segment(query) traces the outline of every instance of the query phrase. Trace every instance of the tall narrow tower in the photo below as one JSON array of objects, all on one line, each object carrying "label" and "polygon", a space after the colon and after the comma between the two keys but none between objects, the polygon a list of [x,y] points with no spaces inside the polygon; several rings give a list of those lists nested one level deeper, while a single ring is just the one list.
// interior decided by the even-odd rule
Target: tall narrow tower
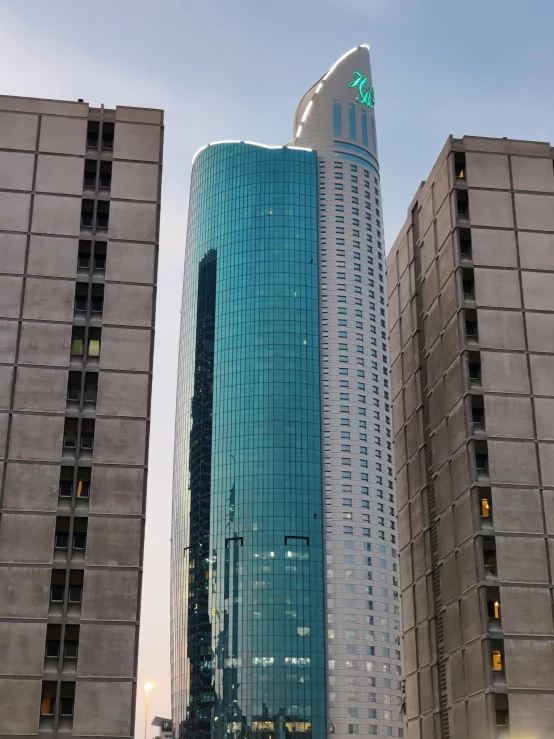
[{"label": "tall narrow tower", "polygon": [[281,148],[243,142],[223,142],[203,148],[193,166],[185,272],[178,394],[173,525],[172,613],[173,715],[179,737],[314,737],[357,734],[403,737],[400,709],[402,676],[391,427],[388,388],[384,257],[373,95],[368,48],[362,45],[345,55],[303,98],[296,115],[293,144]]},{"label": "tall narrow tower", "polygon": [[295,117],[294,144],[316,148],[318,159],[320,325],[323,469],[325,521],[325,557],[326,639],[329,731],[343,735],[349,733],[403,735],[400,717],[402,660],[389,376],[383,225],[375,115],[375,101],[368,47],[362,45],[345,54],[303,97]]}]

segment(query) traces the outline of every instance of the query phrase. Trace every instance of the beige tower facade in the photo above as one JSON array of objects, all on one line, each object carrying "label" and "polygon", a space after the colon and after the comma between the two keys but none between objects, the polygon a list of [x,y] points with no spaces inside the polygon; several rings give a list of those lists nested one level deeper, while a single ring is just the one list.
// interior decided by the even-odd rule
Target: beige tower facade
[{"label": "beige tower facade", "polygon": [[391,377],[396,459],[408,739],[493,739],[497,737],[548,739],[554,735],[554,605],[553,600],[554,522],[554,188],[553,150],[548,143],[466,137],[448,140],[426,182],[421,185],[409,209],[409,217],[389,255],[387,262],[391,351]]},{"label": "beige tower facade", "polygon": [[149,425],[160,200],[163,111],[124,107],[92,109],[87,103],[0,97],[0,737],[129,737],[133,735]]}]

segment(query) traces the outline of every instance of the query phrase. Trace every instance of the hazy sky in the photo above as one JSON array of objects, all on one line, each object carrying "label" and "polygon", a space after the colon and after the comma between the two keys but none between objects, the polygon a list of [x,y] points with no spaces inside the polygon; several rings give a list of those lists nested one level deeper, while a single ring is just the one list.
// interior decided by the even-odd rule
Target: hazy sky
[{"label": "hazy sky", "polygon": [[169,644],[169,549],[175,386],[182,271],[191,158],[195,150],[213,139],[241,139],[277,144],[290,142],[294,111],[301,96],[345,51],[363,42],[371,45],[386,229],[389,247],[403,222],[407,208],[420,181],[425,178],[449,133],[536,139],[554,142],[554,107],[552,99],[554,72],[554,2],[548,0],[323,0],[0,0],[0,94],[83,100],[94,106],[128,105],[163,108],[166,112],[163,195],[149,480],[136,736],[144,737],[144,706],[142,686],[147,679],[157,684],[150,697],[150,715],[170,713]]}]

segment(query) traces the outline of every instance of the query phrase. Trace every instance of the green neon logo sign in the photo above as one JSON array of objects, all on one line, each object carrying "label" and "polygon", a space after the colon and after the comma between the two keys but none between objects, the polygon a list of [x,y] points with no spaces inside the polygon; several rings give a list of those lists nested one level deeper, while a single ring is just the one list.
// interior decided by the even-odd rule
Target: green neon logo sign
[{"label": "green neon logo sign", "polygon": [[358,88],[360,94],[355,97],[357,102],[370,108],[375,108],[375,97],[373,85],[368,85],[369,81],[368,77],[364,76],[361,72],[355,71],[353,74],[354,79],[349,85],[350,88]]}]

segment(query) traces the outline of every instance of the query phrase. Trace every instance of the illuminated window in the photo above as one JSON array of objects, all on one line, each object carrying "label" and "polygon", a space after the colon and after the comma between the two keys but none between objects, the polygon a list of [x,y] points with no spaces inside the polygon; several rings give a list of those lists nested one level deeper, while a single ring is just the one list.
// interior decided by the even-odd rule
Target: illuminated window
[{"label": "illuminated window", "polygon": [[263,721],[252,721],[252,731],[274,731],[274,722],[265,720]]},{"label": "illuminated window", "polygon": [[53,715],[54,713],[55,698],[51,697],[43,697],[41,704],[41,715]]},{"label": "illuminated window", "polygon": [[493,601],[488,601],[487,605],[487,609],[489,618],[494,619],[499,619],[501,610],[500,603],[497,599]]},{"label": "illuminated window", "polygon": [[41,715],[49,716],[53,716],[55,712],[57,686],[56,682],[50,681],[46,681],[42,683],[41,708]]},{"label": "illuminated window", "polygon": [[83,342],[83,338],[79,337],[73,337],[71,345],[71,355],[76,356],[81,356],[83,353],[83,348],[84,344]]},{"label": "illuminated window", "polygon": [[482,497],[481,502],[481,516],[484,518],[489,518],[491,515],[491,506],[488,499]]},{"label": "illuminated window", "polygon": [[465,180],[465,154],[461,153],[455,153],[455,174],[457,179]]},{"label": "illuminated window", "polygon": [[494,672],[499,672],[503,670],[502,654],[499,650],[494,650],[492,653],[492,668]]},{"label": "illuminated window", "polygon": [[101,328],[89,328],[88,345],[88,357],[99,357],[101,344]]}]

